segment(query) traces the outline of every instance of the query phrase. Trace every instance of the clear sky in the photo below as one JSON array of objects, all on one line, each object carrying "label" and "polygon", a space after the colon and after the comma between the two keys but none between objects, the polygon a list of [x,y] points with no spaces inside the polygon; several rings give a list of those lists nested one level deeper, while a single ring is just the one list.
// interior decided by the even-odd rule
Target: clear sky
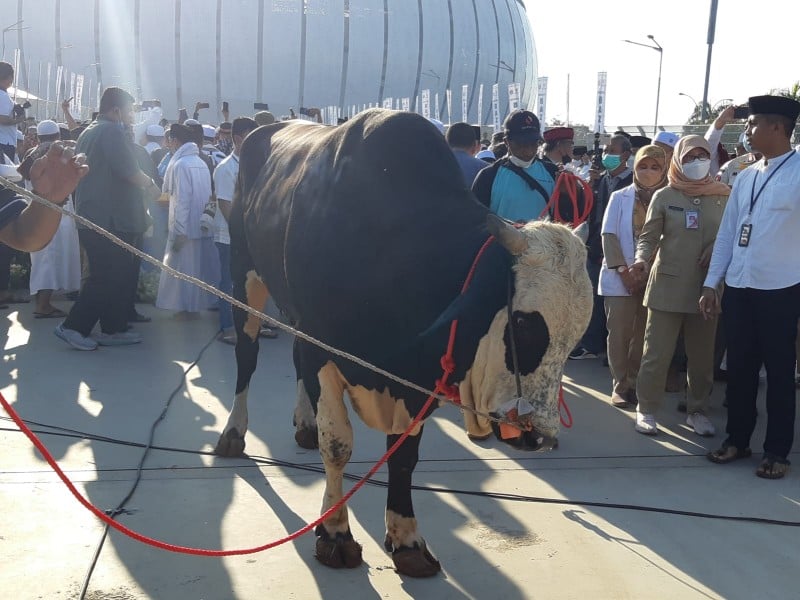
[{"label": "clear sky", "polygon": [[[707,34],[711,0],[669,0],[658,2],[635,0],[572,1],[550,0],[525,0],[538,52],[538,75],[548,77],[547,119],[567,119],[567,74],[570,74],[569,121],[593,126],[598,71],[608,71],[606,129],[621,125],[644,125],[652,129],[655,116],[659,56],[657,51],[624,43],[623,38],[648,44],[648,33],[664,48],[659,117],[659,125],[679,125],[687,120],[695,105],[691,100],[678,94],[682,92],[692,96],[698,104],[702,100],[707,52]],[[772,88],[787,87],[800,78],[800,60],[798,26],[800,22],[800,0],[719,0],[719,5],[708,98],[711,104],[727,98],[744,103],[749,96],[767,93]]]}]

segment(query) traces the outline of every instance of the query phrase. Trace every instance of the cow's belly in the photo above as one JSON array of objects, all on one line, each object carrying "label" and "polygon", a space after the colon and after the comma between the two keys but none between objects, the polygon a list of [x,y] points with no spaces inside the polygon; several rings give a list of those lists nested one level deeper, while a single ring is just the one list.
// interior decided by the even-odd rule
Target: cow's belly
[{"label": "cow's belly", "polygon": [[[388,391],[380,392],[368,389],[362,386],[347,385],[347,389],[353,408],[364,423],[371,428],[382,432],[388,435],[393,434],[403,434],[414,418],[409,412],[403,399],[397,399],[391,396]],[[420,424],[409,433],[416,436],[420,429]]]}]

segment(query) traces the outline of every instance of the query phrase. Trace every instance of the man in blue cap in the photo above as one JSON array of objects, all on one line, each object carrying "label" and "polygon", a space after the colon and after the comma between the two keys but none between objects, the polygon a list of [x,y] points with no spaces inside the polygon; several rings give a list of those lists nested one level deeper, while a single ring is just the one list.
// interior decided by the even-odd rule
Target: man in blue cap
[{"label": "man in blue cap", "polygon": [[532,112],[525,110],[515,110],[504,121],[504,139],[509,154],[480,172],[473,183],[472,190],[480,201],[498,216],[512,221],[525,222],[540,218],[554,189],[554,175],[543,162],[537,158],[538,147],[542,138],[539,120]]},{"label": "man in blue cap", "polygon": [[[764,157],[737,176],[725,210],[699,303],[701,312],[710,317],[722,310],[727,340],[728,381],[726,395],[728,409],[727,438],[719,449],[706,455],[713,462],[722,464],[750,456],[750,440],[756,424],[759,371],[763,362],[767,372],[767,428],[762,461],[756,472],[759,477],[773,479],[783,478],[790,468],[788,458],[793,442],[796,405],[795,374],[797,327],[800,314],[800,156],[793,149],[790,141],[800,110],[800,103],[792,99],[776,96],[751,97],[745,136],[753,150],[761,152]],[[726,284],[724,296],[720,302],[722,281]]]}]

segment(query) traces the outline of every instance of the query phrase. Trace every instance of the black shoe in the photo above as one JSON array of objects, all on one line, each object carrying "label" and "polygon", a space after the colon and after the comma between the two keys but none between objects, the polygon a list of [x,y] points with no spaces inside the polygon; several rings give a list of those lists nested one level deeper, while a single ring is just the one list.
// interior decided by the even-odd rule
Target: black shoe
[{"label": "black shoe", "polygon": [[585,348],[579,347],[574,350],[569,354],[568,358],[571,360],[579,360],[594,359],[599,358],[597,354],[591,352]]}]

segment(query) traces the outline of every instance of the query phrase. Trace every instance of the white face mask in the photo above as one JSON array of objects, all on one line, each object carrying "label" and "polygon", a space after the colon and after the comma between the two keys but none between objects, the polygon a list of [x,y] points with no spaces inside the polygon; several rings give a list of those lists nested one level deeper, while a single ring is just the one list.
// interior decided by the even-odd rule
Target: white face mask
[{"label": "white face mask", "polygon": [[681,166],[682,171],[687,178],[697,181],[704,179],[709,174],[710,168],[710,159],[705,158],[700,160],[699,158],[694,160]]},{"label": "white face mask", "polygon": [[535,159],[535,158],[528,161],[524,161],[520,159],[512,154],[509,154],[509,159],[512,164],[521,168],[526,169],[531,166]]}]

